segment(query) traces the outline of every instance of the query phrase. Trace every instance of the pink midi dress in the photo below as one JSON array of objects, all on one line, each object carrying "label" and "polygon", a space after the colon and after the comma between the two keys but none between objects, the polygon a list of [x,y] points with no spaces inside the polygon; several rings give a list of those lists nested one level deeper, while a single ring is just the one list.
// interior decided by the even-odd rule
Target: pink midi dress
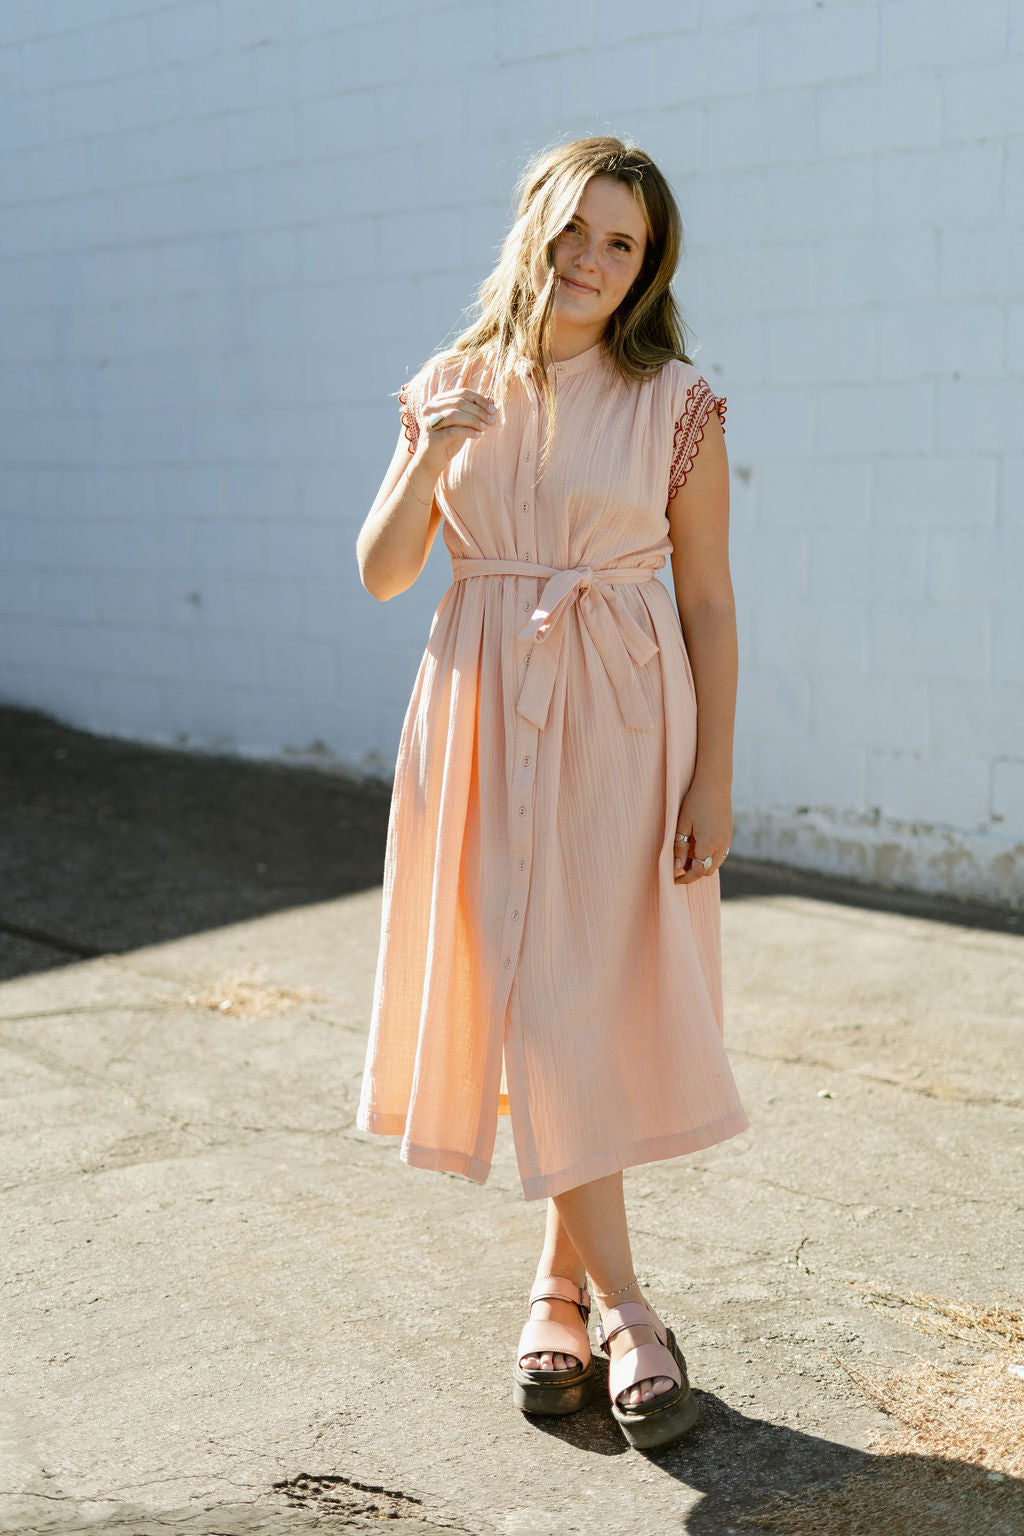
[{"label": "pink midi dress", "polygon": [[[677,607],[657,573],[671,553],[667,506],[693,464],[710,411],[726,409],[694,366],[674,359],[644,382],[625,382],[600,344],[555,367],[556,432],[550,461],[537,477],[547,415],[529,363],[522,363],[496,423],[456,453],[435,490],[453,574],[433,617],[401,732],[387,834],[379,950],[357,1124],[362,1131],[401,1136],[400,1156],[407,1164],[487,1180],[499,1113],[508,1115],[525,1199],[547,1197],[623,1168],[705,1148],[749,1126],[724,1049],[718,873],[681,886],[674,879],[674,834],[696,759],[696,695]],[[411,453],[423,423],[423,403],[443,388],[491,389],[480,361],[424,369],[400,394]]]}]

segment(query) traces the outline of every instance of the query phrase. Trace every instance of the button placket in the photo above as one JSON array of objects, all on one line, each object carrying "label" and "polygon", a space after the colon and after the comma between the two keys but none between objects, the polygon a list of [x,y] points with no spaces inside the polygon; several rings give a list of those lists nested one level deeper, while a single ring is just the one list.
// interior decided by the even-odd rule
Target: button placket
[{"label": "button placket", "polygon": [[527,521],[536,514],[536,477],[533,467],[536,462],[539,445],[539,399],[533,387],[528,385],[526,419],[524,426],[524,451],[521,455],[517,468],[514,492],[515,520],[516,526],[513,536],[520,558],[527,561],[541,558],[527,547],[536,540],[536,523]]},{"label": "button placket", "polygon": [[504,992],[503,1006],[507,1008],[508,996],[520,953],[522,934],[529,892],[532,858],[536,753],[539,728],[517,713],[516,742],[516,768],[510,783],[510,837],[511,871],[501,932],[501,963],[508,985]]},{"label": "button placket", "polygon": [[[516,711],[514,765],[508,788],[510,852],[510,870],[500,940],[496,1005],[504,1043],[508,1028],[508,1005],[520,958],[532,874],[535,776],[539,728]],[[536,478],[533,470],[539,449],[539,400],[532,389],[524,433],[526,450],[521,458],[515,484],[514,537],[518,558],[528,562],[541,557],[536,547],[536,524],[529,519],[536,511]],[[523,596],[515,607],[528,615],[534,610],[538,597]],[[516,698],[530,663],[530,650],[521,659]],[[541,578],[522,578],[530,587],[540,588]],[[516,629],[509,642],[519,648]]]}]

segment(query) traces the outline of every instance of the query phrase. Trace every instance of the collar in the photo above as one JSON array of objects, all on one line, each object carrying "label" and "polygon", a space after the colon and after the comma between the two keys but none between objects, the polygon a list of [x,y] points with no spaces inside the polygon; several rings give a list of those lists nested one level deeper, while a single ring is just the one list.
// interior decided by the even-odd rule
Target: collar
[{"label": "collar", "polygon": [[[603,341],[599,341],[591,347],[569,359],[556,363],[554,367],[556,381],[577,375],[599,364],[606,355]],[[521,377],[527,378],[532,374],[533,366],[529,359],[520,359],[515,366],[516,373]]]}]

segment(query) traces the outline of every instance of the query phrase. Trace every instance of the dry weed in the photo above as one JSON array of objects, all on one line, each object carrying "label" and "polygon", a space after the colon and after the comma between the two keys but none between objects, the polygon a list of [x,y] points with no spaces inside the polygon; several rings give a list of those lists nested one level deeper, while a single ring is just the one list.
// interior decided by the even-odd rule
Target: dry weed
[{"label": "dry weed", "polygon": [[182,1000],[192,1007],[204,1008],[238,1018],[262,1019],[302,1002],[318,999],[319,994],[312,988],[291,988],[269,985],[260,977],[226,974],[199,992],[189,994]]},{"label": "dry weed", "polygon": [[997,1345],[1024,1348],[1024,1313],[999,1306],[985,1307],[949,1301],[926,1294],[912,1292],[904,1295],[865,1284],[857,1284],[853,1287],[866,1297],[872,1305],[893,1304],[905,1309],[912,1309],[910,1317],[901,1318],[911,1326],[933,1335],[951,1336],[973,1344],[985,1339]]},{"label": "dry weed", "polygon": [[740,1521],[788,1536],[1020,1536],[1024,1528],[1024,1315],[1002,1307],[982,1307],[914,1293],[906,1296],[859,1285],[865,1295],[912,1309],[909,1324],[976,1344],[997,1345],[997,1352],[971,1364],[945,1367],[924,1362],[912,1369],[880,1377],[868,1376],[839,1361],[868,1398],[899,1424],[897,1430],[875,1432],[868,1445],[878,1458],[833,1489],[813,1489],[797,1495],[775,1495],[763,1510]]}]

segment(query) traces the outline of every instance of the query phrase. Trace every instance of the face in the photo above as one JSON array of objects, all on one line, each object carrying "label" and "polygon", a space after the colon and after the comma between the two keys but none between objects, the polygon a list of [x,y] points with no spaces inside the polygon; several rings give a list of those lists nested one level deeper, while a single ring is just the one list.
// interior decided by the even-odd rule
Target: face
[{"label": "face", "polygon": [[586,184],[575,214],[556,241],[554,251],[556,282],[554,324],[559,331],[585,341],[588,335],[596,342],[641,270],[647,239],[643,210],[628,187],[610,176],[595,176]]}]

